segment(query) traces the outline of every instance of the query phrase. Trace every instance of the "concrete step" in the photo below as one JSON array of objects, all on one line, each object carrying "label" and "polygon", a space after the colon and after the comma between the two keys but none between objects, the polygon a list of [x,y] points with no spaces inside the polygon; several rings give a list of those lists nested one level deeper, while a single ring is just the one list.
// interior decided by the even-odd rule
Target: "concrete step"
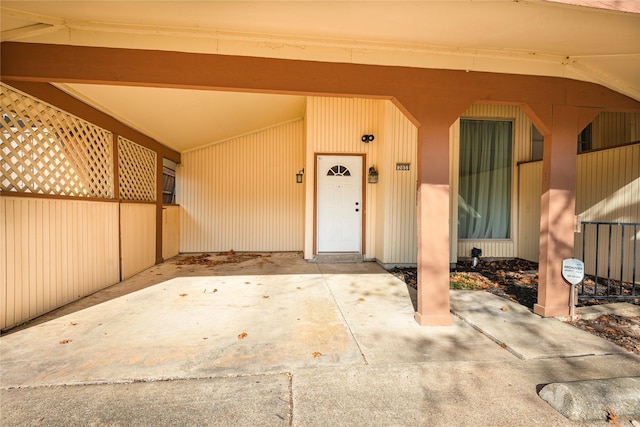
[{"label": "concrete step", "polygon": [[323,253],[321,254],[316,254],[310,262],[325,264],[344,263],[362,263],[364,260],[363,255],[359,253]]}]

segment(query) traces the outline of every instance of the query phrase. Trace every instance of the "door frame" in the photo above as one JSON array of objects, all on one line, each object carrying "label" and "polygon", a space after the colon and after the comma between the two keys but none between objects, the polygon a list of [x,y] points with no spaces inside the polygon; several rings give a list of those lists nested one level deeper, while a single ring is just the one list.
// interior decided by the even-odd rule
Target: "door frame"
[{"label": "door frame", "polygon": [[360,153],[340,153],[316,152],[314,155],[314,181],[313,220],[313,256],[318,254],[317,246],[318,208],[318,156],[338,156],[361,157],[362,161],[362,174],[361,178],[362,182],[362,210],[361,233],[361,248],[360,252],[363,256],[366,251],[366,237],[365,233],[366,227],[367,199],[366,177],[367,173],[366,160],[366,154]]}]

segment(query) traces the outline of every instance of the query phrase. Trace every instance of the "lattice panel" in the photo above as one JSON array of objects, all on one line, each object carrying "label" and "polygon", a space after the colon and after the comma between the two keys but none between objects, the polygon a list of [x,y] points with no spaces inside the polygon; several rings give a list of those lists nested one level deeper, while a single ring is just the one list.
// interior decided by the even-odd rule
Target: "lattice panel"
[{"label": "lattice panel", "polygon": [[151,201],[156,201],[156,165],[157,158],[156,153],[122,137],[118,137],[119,184],[120,198],[124,200]]},{"label": "lattice panel", "polygon": [[113,168],[112,133],[64,112],[13,89],[1,83],[0,103],[2,116],[0,123],[2,132],[0,142],[1,168],[0,190],[7,191],[82,197],[113,198]]}]

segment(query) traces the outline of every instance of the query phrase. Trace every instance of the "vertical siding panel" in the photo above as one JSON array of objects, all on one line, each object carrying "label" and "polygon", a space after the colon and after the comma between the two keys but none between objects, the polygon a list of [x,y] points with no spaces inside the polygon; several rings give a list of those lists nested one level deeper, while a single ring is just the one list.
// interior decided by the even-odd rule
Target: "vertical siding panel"
[{"label": "vertical siding panel", "polygon": [[4,328],[7,323],[8,300],[7,295],[7,259],[6,246],[7,242],[6,229],[6,200],[0,196],[0,331]]},{"label": "vertical siding panel", "polygon": [[44,305],[45,293],[43,271],[44,268],[43,263],[45,262],[43,249],[44,241],[44,230],[43,223],[46,217],[43,214],[44,205],[46,201],[36,199],[34,212],[35,220],[35,238],[32,243],[35,247],[35,255],[32,260],[32,268],[35,270],[34,275],[34,279],[36,291],[35,296],[35,308],[34,313],[41,313],[44,309]]},{"label": "vertical siding panel", "polygon": [[538,262],[539,256],[540,212],[541,193],[542,183],[542,162],[533,162],[519,165],[520,172],[519,191],[520,203],[519,236],[518,257],[532,261]]},{"label": "vertical siding panel", "polygon": [[52,263],[51,258],[52,255],[49,248],[51,239],[51,210],[52,200],[45,200],[43,204],[41,215],[42,226],[42,230],[40,246],[40,252],[39,256],[41,260],[42,270],[43,299],[41,309],[43,311],[48,307],[52,307],[51,278],[51,271],[50,267]]},{"label": "vertical siding panel", "polygon": [[0,275],[4,278],[4,288],[3,295],[4,299],[0,307],[4,313],[1,318],[0,330],[15,323],[15,303],[16,299],[15,290],[15,255],[14,212],[14,204],[12,199],[0,198],[0,211],[2,214],[0,228],[0,243],[3,247],[0,250],[0,255],[2,260],[0,266],[3,267],[0,271]]},{"label": "vertical siding panel", "polygon": [[39,200],[28,200],[26,212],[26,225],[25,234],[27,238],[24,242],[27,248],[25,252],[26,256],[23,260],[23,270],[28,277],[27,282],[27,296],[28,300],[27,309],[30,317],[34,315],[37,311],[37,283],[36,276],[37,270],[36,265],[37,261],[36,226],[36,207]]},{"label": "vertical siding panel", "polygon": [[[396,106],[388,102],[389,114],[387,120],[388,129],[386,133],[388,140],[384,141],[386,149],[384,153],[377,153],[384,167],[380,182],[388,180],[388,184],[378,197],[384,197],[384,209],[379,212],[384,212],[384,229],[379,231],[384,237],[384,249],[378,259],[385,264],[412,264],[417,262],[417,217],[416,206],[417,146],[417,129]],[[410,163],[410,171],[395,171],[395,163]]]},{"label": "vertical siding panel", "polygon": [[[295,183],[295,174],[304,166],[304,138],[303,120],[297,120],[219,143],[183,154],[183,165],[179,171],[189,191],[184,191],[180,199],[183,226],[180,233],[180,250],[186,252],[215,251],[286,251],[302,249],[304,186]],[[304,179],[310,179],[308,169]]]},{"label": "vertical siding panel", "polygon": [[63,242],[67,240],[63,234],[62,229],[62,202],[58,200],[54,201],[56,214],[54,223],[55,227],[54,252],[55,260],[54,264],[56,273],[55,278],[56,295],[55,306],[58,306],[62,304],[64,300],[63,281]]},{"label": "vertical siding panel", "polygon": [[[380,113],[381,103],[386,101],[352,98],[308,97],[307,102],[307,175],[307,179],[314,180],[316,172],[313,163],[315,153],[348,154],[366,154],[363,170],[365,175],[370,166],[380,167],[377,152],[385,143],[381,135],[378,117]],[[375,252],[376,196],[383,184],[384,176],[378,184],[366,184],[363,188],[363,196],[367,206],[364,216],[366,245],[363,251],[366,258],[376,258]],[[312,185],[307,185],[306,189],[311,192],[307,204],[305,238],[308,243],[313,240],[314,214],[311,208],[315,190]],[[363,134],[372,134],[377,138],[373,143],[365,144],[360,139]]]},{"label": "vertical siding panel", "polygon": [[176,256],[179,252],[179,240],[180,206],[164,206],[162,213],[163,226],[162,229],[162,256],[165,260]]},{"label": "vertical siding panel", "polygon": [[[6,267],[2,269],[2,278],[6,279],[2,304],[2,329],[21,323],[94,291],[117,282],[117,252],[96,260],[96,248],[118,248],[112,243],[117,241],[117,217],[113,215],[115,204],[94,202],[46,199],[37,199],[2,197],[1,201],[3,213],[1,222]],[[100,271],[107,272],[103,276]]]},{"label": "vertical siding panel", "polygon": [[[576,211],[583,221],[626,222],[640,222],[638,207],[640,203],[640,189],[638,185],[640,178],[639,157],[640,143],[607,150],[583,154],[578,157],[578,168],[579,172],[577,184]],[[608,249],[608,229],[601,226],[598,274],[602,275],[606,274]],[[625,280],[631,279],[633,245],[630,233],[625,234],[625,248],[624,269]],[[584,236],[587,247],[595,247],[596,239],[595,226],[584,235],[576,235],[576,256],[581,256],[582,239]],[[620,232],[614,232],[612,239],[612,265],[619,265],[621,258],[620,248],[622,243]],[[587,274],[595,274],[595,255],[588,255],[585,260]],[[612,270],[612,278],[619,278],[619,267]]]},{"label": "vertical siding panel", "polygon": [[29,206],[30,200],[21,200],[19,203],[19,212],[20,224],[19,228],[20,232],[20,240],[19,263],[21,272],[20,276],[21,276],[20,317],[29,317],[30,299],[29,293],[31,284],[29,274]]},{"label": "vertical siding panel", "polygon": [[69,216],[71,215],[70,207],[69,203],[60,202],[61,204],[61,214],[59,222],[61,233],[62,250],[61,251],[61,293],[62,301],[67,301],[71,300],[71,296],[69,294],[69,288],[72,282],[69,272],[70,253],[70,249],[72,245],[72,236],[68,227]]},{"label": "vertical siding panel", "polygon": [[122,243],[122,270],[123,278],[128,278],[155,264],[155,205],[147,203],[121,203],[120,208],[122,235],[121,239]]}]

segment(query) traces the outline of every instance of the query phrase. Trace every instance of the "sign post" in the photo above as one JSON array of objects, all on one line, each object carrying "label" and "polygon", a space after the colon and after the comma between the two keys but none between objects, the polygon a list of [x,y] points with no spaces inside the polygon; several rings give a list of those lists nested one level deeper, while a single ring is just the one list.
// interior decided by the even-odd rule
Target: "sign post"
[{"label": "sign post", "polygon": [[573,258],[563,260],[562,265],[562,274],[564,279],[571,285],[570,304],[571,322],[575,321],[575,286],[584,279],[584,263],[580,260]]}]

